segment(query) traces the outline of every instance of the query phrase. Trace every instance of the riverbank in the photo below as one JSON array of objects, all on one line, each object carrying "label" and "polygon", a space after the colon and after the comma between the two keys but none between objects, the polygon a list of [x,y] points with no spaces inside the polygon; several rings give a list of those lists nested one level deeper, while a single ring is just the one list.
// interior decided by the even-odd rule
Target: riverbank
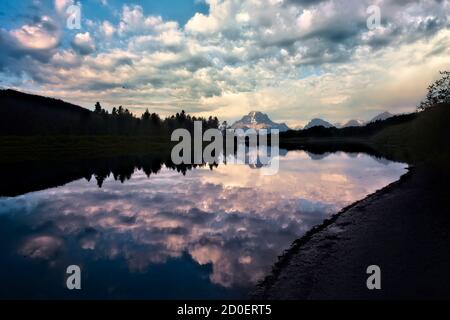
[{"label": "riverbank", "polygon": [[[274,267],[272,274],[265,279],[251,295],[256,299],[433,299],[450,298],[450,257],[449,253],[450,237],[450,219],[448,198],[449,192],[446,175],[442,175],[442,170],[438,167],[421,165],[412,169],[398,181],[348,207],[321,225],[316,227],[294,243],[290,249],[286,251]],[[378,265],[381,269],[381,290],[367,290],[366,281],[369,276],[365,271],[369,265]]]}]

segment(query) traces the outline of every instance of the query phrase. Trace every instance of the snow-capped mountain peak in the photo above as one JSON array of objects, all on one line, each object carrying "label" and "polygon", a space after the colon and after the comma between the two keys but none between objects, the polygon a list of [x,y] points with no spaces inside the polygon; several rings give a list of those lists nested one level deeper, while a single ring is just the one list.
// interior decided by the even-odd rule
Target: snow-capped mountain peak
[{"label": "snow-capped mountain peak", "polygon": [[247,115],[240,120],[234,123],[231,127],[233,129],[253,129],[257,130],[266,129],[278,129],[280,132],[290,130],[285,123],[276,123],[271,120],[268,115],[258,111],[252,111]]}]

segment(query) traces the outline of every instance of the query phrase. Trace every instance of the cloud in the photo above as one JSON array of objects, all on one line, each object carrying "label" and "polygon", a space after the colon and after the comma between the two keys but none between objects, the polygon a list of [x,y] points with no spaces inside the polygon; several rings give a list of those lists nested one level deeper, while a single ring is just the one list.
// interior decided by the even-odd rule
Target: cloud
[{"label": "cloud", "polygon": [[[218,32],[226,33],[228,28],[232,27],[233,23],[236,23],[236,15],[240,6],[239,1],[233,0],[226,1],[214,0],[210,0],[206,2],[209,4],[209,14],[205,15],[201,13],[197,13],[187,22],[185,27],[186,31],[191,33],[210,34]],[[238,19],[241,23],[246,22],[241,18],[247,15],[243,12],[238,16],[242,19]]]},{"label": "cloud", "polygon": [[156,29],[163,24],[163,19],[159,16],[144,16],[143,10],[141,6],[135,5],[132,6],[124,5],[122,11],[121,20],[119,24],[118,29],[119,34],[124,35],[128,33],[144,32],[149,30]]},{"label": "cloud", "polygon": [[55,259],[57,254],[62,250],[64,244],[62,240],[56,237],[47,235],[33,237],[27,240],[22,246],[19,250],[21,254],[25,256],[33,259],[46,260]]},{"label": "cloud", "polygon": [[33,25],[23,25],[21,28],[12,30],[9,33],[19,48],[23,48],[25,50],[49,50],[54,48],[58,45],[59,41],[59,35],[56,27],[52,19],[47,16],[43,16],[37,24]]},{"label": "cloud", "polygon": [[116,31],[115,27],[108,21],[103,21],[102,26],[101,24],[101,29],[102,33],[108,38],[111,38],[114,34]]},{"label": "cloud", "polygon": [[186,29],[188,32],[199,33],[212,33],[218,30],[219,30],[219,22],[213,17],[208,17],[201,13],[196,13],[194,17],[190,19],[186,25]]},{"label": "cloud", "polygon": [[328,0],[288,0],[285,2],[298,5],[305,6],[315,5],[325,1],[330,1]]},{"label": "cloud", "polygon": [[72,42],[72,47],[78,52],[82,55],[87,55],[93,53],[95,50],[95,44],[88,31],[85,33],[80,33],[76,34]]},{"label": "cloud", "polygon": [[50,16],[42,15],[44,16],[34,17],[34,24],[25,24],[20,27],[15,29],[7,30],[0,28],[0,45],[2,49],[0,53],[0,72],[6,71],[12,76],[21,75],[25,70],[27,76],[33,76],[27,71],[39,69],[42,64],[47,63],[56,52],[61,40],[61,33],[56,22]]},{"label": "cloud", "polygon": [[[99,99],[108,104],[122,104],[139,113],[148,105],[165,116],[181,107],[201,115],[216,114],[224,120],[234,120],[246,112],[258,108],[269,113],[276,121],[287,121],[292,125],[303,124],[313,117],[326,117],[333,121],[342,122],[352,118],[367,119],[373,110],[406,111],[408,104],[411,111],[438,69],[444,69],[450,64],[448,50],[450,3],[443,1],[380,1],[381,26],[373,30],[366,28],[367,8],[373,1],[345,0],[326,1],[276,0],[247,1],[229,0],[208,0],[209,12],[194,14],[184,26],[157,15],[147,15],[139,5],[125,5],[117,9],[116,19],[85,23],[86,29],[74,36],[65,30],[63,37],[56,27],[60,21],[56,18],[24,24],[22,28],[12,30],[0,29],[0,41],[5,49],[0,55],[0,68],[7,66],[18,77],[25,74],[34,81],[35,91],[63,98],[88,106]],[[415,92],[407,99],[399,92],[389,91],[389,98],[371,97],[371,101],[364,100],[369,85],[374,88],[393,87],[398,78],[388,68],[405,75],[413,70],[422,70],[428,77],[415,81],[424,88]],[[55,7],[59,12],[71,1],[55,1]],[[71,43],[71,48],[59,46],[64,41]],[[413,60],[414,66],[403,63]],[[409,88],[410,82],[400,84]]]},{"label": "cloud", "polygon": [[55,0],[54,3],[56,10],[59,14],[65,14],[66,9],[71,5],[73,4],[73,0]]}]

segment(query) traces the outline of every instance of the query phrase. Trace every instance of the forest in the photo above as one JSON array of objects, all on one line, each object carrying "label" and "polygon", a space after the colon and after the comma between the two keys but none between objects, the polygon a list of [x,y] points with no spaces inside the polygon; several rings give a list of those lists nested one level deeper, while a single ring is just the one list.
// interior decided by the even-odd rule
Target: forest
[{"label": "forest", "polygon": [[8,136],[83,135],[113,135],[132,136],[161,135],[166,136],[171,134],[176,128],[184,128],[190,131],[193,130],[194,121],[202,121],[203,130],[219,127],[219,119],[211,116],[206,118],[191,116],[183,111],[163,119],[160,115],[146,110],[141,117],[135,117],[128,109],[121,106],[113,107],[111,113],[102,107],[100,102],[96,103],[93,111],[56,99],[28,94],[8,89],[9,90],[0,90],[0,135]]}]

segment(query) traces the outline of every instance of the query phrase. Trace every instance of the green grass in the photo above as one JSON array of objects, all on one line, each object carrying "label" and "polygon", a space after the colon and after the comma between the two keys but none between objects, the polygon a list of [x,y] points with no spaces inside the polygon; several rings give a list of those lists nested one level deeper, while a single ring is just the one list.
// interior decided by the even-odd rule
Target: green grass
[{"label": "green grass", "polygon": [[154,136],[150,137],[134,136],[34,136],[30,137],[4,136],[0,138],[0,162],[10,162],[36,160],[48,160],[69,158],[72,159],[84,159],[125,155],[156,153],[163,153],[171,150],[173,144],[168,136]]}]

